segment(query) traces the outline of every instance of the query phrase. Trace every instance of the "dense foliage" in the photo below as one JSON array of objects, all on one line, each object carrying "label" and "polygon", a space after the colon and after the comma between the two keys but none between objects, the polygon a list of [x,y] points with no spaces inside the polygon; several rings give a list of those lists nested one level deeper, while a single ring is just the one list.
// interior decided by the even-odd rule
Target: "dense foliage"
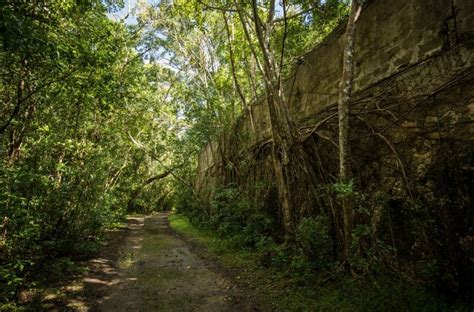
[{"label": "dense foliage", "polygon": [[[115,4],[105,5],[99,1],[5,1],[0,6],[1,51],[0,120],[0,216],[0,301],[9,300],[18,296],[22,289],[33,285],[57,269],[52,263],[89,256],[97,247],[97,239],[104,228],[117,222],[129,211],[150,210],[165,206],[167,190],[158,180],[149,182],[149,178],[166,171],[167,160],[160,160],[167,143],[175,138],[175,132],[171,131],[174,112],[168,107],[160,106],[162,89],[157,89],[162,69],[154,64],[145,65],[137,49],[140,39],[134,28],[108,18],[107,13]],[[131,140],[130,136],[139,136],[141,140],[146,139],[154,154],[147,154]]]},{"label": "dense foliage", "polygon": [[[1,4],[1,72],[0,155],[2,162],[0,169],[0,213],[1,217],[0,264],[2,286],[0,293],[2,302],[19,297],[20,292],[36,283],[56,269],[52,263],[90,255],[97,247],[97,240],[105,228],[120,220],[128,212],[170,208],[172,198],[176,202],[190,199],[184,194],[191,194],[197,152],[217,135],[231,126],[234,122],[263,91],[259,61],[252,53],[254,42],[245,31],[237,14],[211,8],[197,1],[177,1],[154,4],[139,2],[135,15],[136,23],[125,23],[113,15],[125,4],[120,1],[49,1],[6,1]],[[311,10],[310,3],[295,1],[288,10],[304,10],[305,13],[277,26],[273,45],[278,49],[284,35],[289,47],[281,51],[288,60],[307,50],[335,25],[346,7],[337,1],[316,4],[319,10]],[[236,194],[228,193],[215,200],[221,210],[208,222],[228,224],[228,228],[222,230],[225,236],[239,230],[234,224],[238,218],[241,226],[252,220],[245,230],[246,244],[255,245],[260,233],[274,227],[268,218],[247,204],[234,207],[234,211],[226,211],[225,201],[234,201]],[[290,60],[281,69],[289,70]]]},{"label": "dense foliage", "polygon": [[[395,263],[393,247],[374,237],[365,222],[353,228],[351,259],[341,259],[340,232],[329,213],[320,208],[308,207],[315,213],[295,216],[294,228],[288,229],[284,223],[276,192],[275,174],[268,170],[251,185],[236,184],[236,175],[247,176],[258,167],[253,156],[239,154],[240,164],[228,158],[215,142],[229,133],[248,114],[251,125],[249,131],[255,131],[251,107],[257,100],[282,91],[282,83],[300,57],[328,35],[347,14],[349,1],[338,0],[314,1],[299,0],[277,1],[137,1],[133,23],[117,17],[124,4],[121,0],[34,0],[5,0],[0,6],[0,304],[19,300],[23,292],[74,269],[74,261],[89,257],[96,252],[105,230],[118,224],[127,213],[146,213],[174,208],[188,215],[192,222],[222,238],[234,250],[256,251],[259,264],[304,278],[351,272],[354,276],[375,274]],[[223,159],[221,183],[206,191],[208,196],[198,196],[194,187],[199,152],[204,148],[216,149],[212,153]],[[351,184],[335,184],[333,180],[313,190],[325,205],[328,198],[347,197],[353,198],[356,215],[364,218],[367,204],[363,195],[356,192]],[[427,261],[422,268],[432,277],[435,264]],[[295,190],[301,187],[298,179],[289,179]],[[298,199],[307,204],[304,193]],[[298,173],[308,172],[309,165]],[[262,194],[270,194],[265,201]]]}]

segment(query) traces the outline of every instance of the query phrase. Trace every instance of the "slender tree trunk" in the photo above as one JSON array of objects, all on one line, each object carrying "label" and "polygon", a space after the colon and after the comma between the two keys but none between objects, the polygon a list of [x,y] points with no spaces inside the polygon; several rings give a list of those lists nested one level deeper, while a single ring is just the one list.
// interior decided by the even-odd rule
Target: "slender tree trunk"
[{"label": "slender tree trunk", "polygon": [[[354,47],[356,23],[361,11],[361,3],[357,0],[353,0],[351,6],[349,18],[346,31],[346,45],[343,57],[343,70],[340,88],[338,106],[339,128],[339,169],[340,167],[339,178],[341,183],[348,183],[351,177],[349,159],[350,152],[349,148],[349,124],[350,108],[349,106],[352,88],[353,78],[353,72],[354,68],[353,63]],[[343,212],[344,236],[343,256],[347,260],[350,254],[351,235],[353,224],[353,203],[348,197],[342,199]]]},{"label": "slender tree trunk", "polygon": [[[273,141],[272,156],[272,163],[282,218],[283,228],[286,234],[291,237],[294,235],[295,225],[298,218],[306,209],[309,202],[308,193],[311,189],[314,182],[314,174],[309,166],[309,159],[303,147],[298,140],[298,135],[297,127],[290,113],[289,105],[281,78],[285,45],[286,33],[282,39],[282,49],[279,62],[276,61],[276,54],[271,43],[272,35],[275,25],[275,13],[277,9],[276,0],[271,0],[264,4],[270,6],[264,22],[256,0],[251,0],[251,14],[245,14],[245,6],[240,2],[233,0],[240,19],[244,32],[257,67],[262,75],[266,94],[266,102],[269,112],[271,132]],[[284,0],[282,3],[284,16],[286,18],[286,5]],[[254,37],[250,36],[250,31],[254,31]],[[252,39],[256,37],[257,43]]]},{"label": "slender tree trunk", "polygon": [[252,130],[255,134],[255,128],[252,110],[250,106],[247,102],[241,88],[237,78],[236,67],[234,59],[234,54],[232,46],[232,39],[231,34],[228,23],[226,13],[222,12],[223,17],[228,40],[229,51],[229,55],[231,66],[233,80],[234,84],[234,88],[235,88],[241,100],[242,106],[245,110],[247,110],[249,115],[251,124]]},{"label": "slender tree trunk", "polygon": [[273,141],[273,164],[277,187],[278,195],[281,206],[285,233],[291,236],[294,234],[295,222],[295,202],[292,195],[293,191],[291,185],[292,177],[295,173],[293,169],[293,164],[290,164],[292,150],[295,146],[297,135],[296,127],[291,117],[281,81],[279,77],[280,73],[275,61],[273,52],[270,43],[272,28],[272,22],[275,9],[275,0],[270,1],[270,8],[267,22],[264,24],[259,15],[256,1],[252,1],[252,6],[253,16],[257,38],[262,55],[263,73],[270,117]]},{"label": "slender tree trunk", "polygon": [[[251,4],[252,12],[252,27],[247,16],[243,13],[244,9],[241,5],[234,1],[251,51],[256,62],[257,66],[263,77],[266,94],[266,103],[269,111],[271,131],[273,141],[272,160],[278,197],[281,206],[282,220],[284,232],[291,237],[294,233],[297,207],[301,211],[301,199],[302,187],[295,181],[305,181],[307,170],[306,159],[303,148],[297,143],[298,131],[290,113],[281,78],[282,58],[278,65],[271,44],[271,38],[273,29],[276,6],[276,0],[269,0],[269,9],[266,21],[262,21],[258,8],[257,1],[253,0]],[[257,40],[258,46],[255,46],[249,33],[249,29],[254,29]],[[282,49],[284,49],[286,36],[283,36]]]},{"label": "slender tree trunk", "polygon": [[22,77],[17,86],[17,106],[19,109],[16,118],[19,124],[12,128],[10,132],[8,154],[8,163],[11,165],[20,157],[21,149],[26,132],[28,131],[29,125],[36,111],[35,102],[31,100],[25,101],[25,93],[33,94],[31,87],[28,83],[29,73],[27,60],[23,60],[21,63],[21,71]]}]

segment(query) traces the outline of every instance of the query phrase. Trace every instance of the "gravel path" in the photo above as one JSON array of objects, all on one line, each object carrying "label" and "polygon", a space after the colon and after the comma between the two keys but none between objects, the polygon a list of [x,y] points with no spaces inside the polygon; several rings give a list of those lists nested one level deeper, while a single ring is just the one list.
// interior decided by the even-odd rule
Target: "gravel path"
[{"label": "gravel path", "polygon": [[108,245],[100,258],[93,260],[93,266],[90,274],[84,280],[85,292],[91,307],[90,311],[245,311],[256,311],[251,303],[247,303],[238,287],[217,270],[215,266],[193,253],[190,246],[170,229],[167,219],[167,214],[162,213],[146,217],[129,218],[128,229]]}]

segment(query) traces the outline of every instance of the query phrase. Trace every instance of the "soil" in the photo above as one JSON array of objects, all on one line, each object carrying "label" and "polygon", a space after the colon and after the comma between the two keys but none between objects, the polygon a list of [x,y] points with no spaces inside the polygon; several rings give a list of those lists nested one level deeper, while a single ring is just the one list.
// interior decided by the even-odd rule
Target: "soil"
[{"label": "soil", "polygon": [[112,234],[100,256],[90,262],[90,272],[81,282],[83,298],[77,302],[70,302],[69,308],[75,306],[77,311],[258,311],[255,304],[246,295],[246,291],[232,281],[231,277],[220,270],[216,264],[199,256],[194,247],[170,229],[165,212],[145,217],[129,217],[127,229]]}]

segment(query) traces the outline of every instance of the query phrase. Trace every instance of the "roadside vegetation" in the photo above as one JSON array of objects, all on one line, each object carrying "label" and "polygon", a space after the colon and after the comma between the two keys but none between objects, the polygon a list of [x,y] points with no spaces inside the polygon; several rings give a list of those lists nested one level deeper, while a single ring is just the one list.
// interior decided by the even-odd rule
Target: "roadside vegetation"
[{"label": "roadside vegetation", "polygon": [[[222,227],[210,222],[200,222],[183,214],[171,214],[169,217],[170,225],[175,231],[183,235],[188,241],[204,251],[200,255],[217,261],[224,271],[228,271],[237,283],[255,295],[255,299],[264,309],[281,311],[466,311],[469,307],[463,304],[456,303],[430,289],[420,286],[412,285],[385,270],[382,266],[372,268],[363,275],[349,276],[342,269],[341,264],[328,257],[317,256],[315,261],[310,255],[319,254],[322,246],[327,228],[318,220],[307,220],[298,230],[298,238],[296,244],[276,244],[268,232],[258,235],[259,244],[247,244],[255,239],[255,233],[249,234],[247,227],[227,219]],[[235,226],[235,232],[222,233],[228,230],[229,222]]]}]

